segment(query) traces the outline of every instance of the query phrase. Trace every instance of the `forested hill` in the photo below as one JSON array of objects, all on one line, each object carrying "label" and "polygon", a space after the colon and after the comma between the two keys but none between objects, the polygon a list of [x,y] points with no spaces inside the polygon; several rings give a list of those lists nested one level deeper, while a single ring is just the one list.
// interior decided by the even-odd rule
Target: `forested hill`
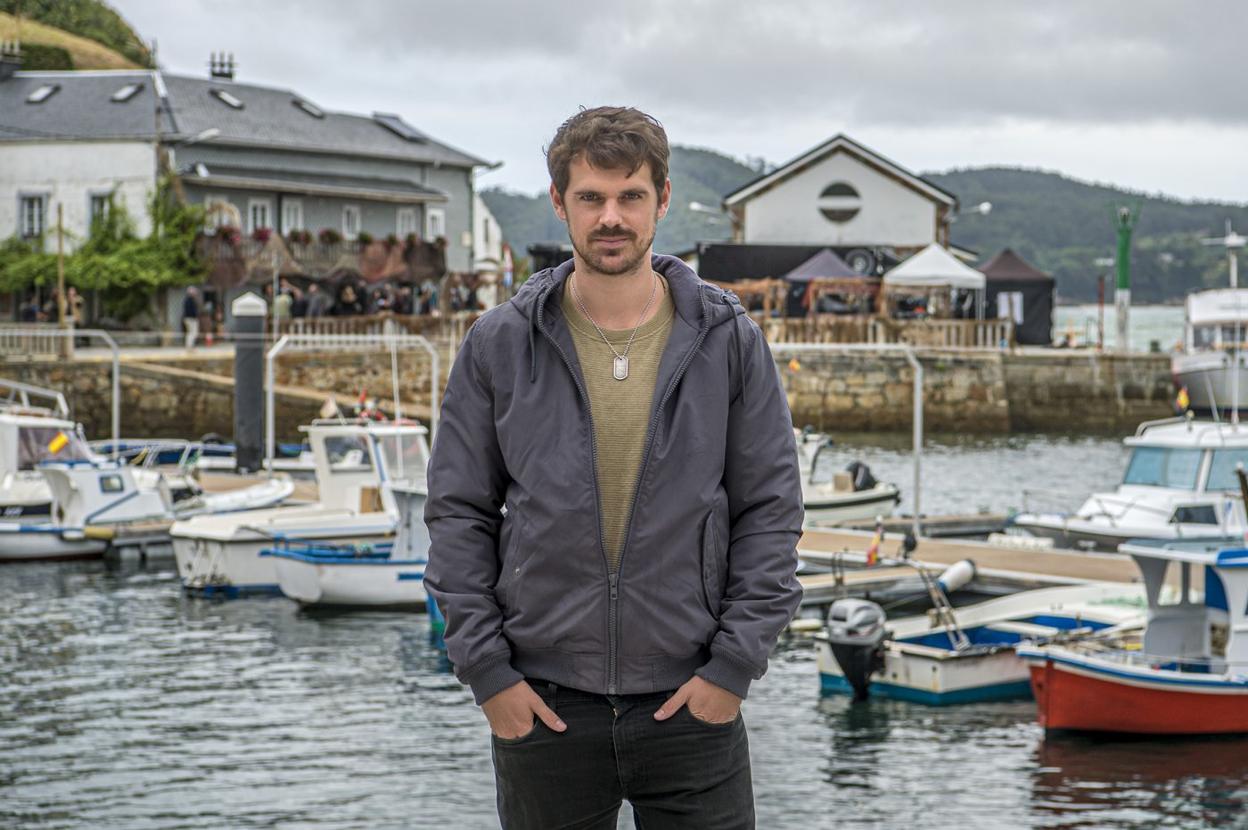
[{"label": "forested hill", "polygon": [[[1013,168],[982,168],[923,174],[958,197],[965,207],[989,200],[994,206],[987,216],[968,214],[953,224],[953,242],[979,252],[983,261],[1008,246],[1057,278],[1060,298],[1090,301],[1096,298],[1097,259],[1115,254],[1114,212],[1118,205],[1128,205],[1140,210],[1132,252],[1133,297],[1140,302],[1176,301],[1193,289],[1225,285],[1227,277],[1224,250],[1200,244],[1201,237],[1222,235],[1227,218],[1242,232],[1248,229],[1248,205],[1184,201],[1074,180],[1055,173]],[[671,169],[674,197],[671,211],[659,227],[655,250],[667,253],[686,251],[697,242],[727,239],[729,227],[724,219],[688,210],[690,201],[717,206],[722,197],[758,175],[756,168],[711,150],[673,147]],[[531,196],[494,189],[481,194],[519,257],[532,242],[566,242],[566,230],[553,214],[546,193]],[[1108,274],[1107,286],[1112,292],[1113,274]]]},{"label": "forested hill", "polygon": [[[697,241],[716,241],[730,238],[730,229],[726,217],[690,210],[689,203],[698,202],[717,209],[723,196],[758,176],[759,171],[735,159],[711,150],[678,146],[672,146],[670,176],[673,188],[673,202],[667,216],[659,225],[655,242],[656,252],[675,253],[691,248]],[[495,188],[482,191],[482,197],[502,228],[504,236],[519,257],[525,256],[529,245],[536,242],[567,242],[567,230],[554,214],[547,193],[528,195]]]},{"label": "forested hill", "polygon": [[[1056,278],[1060,297],[1070,300],[1093,300],[1096,296],[1097,259],[1115,255],[1115,210],[1120,204],[1139,208],[1139,218],[1134,235],[1131,260],[1133,301],[1142,302],[1175,301],[1194,289],[1225,286],[1227,279],[1225,249],[1201,245],[1201,237],[1222,236],[1228,218],[1241,233],[1248,227],[1248,206],[1208,202],[1186,202],[1168,197],[1148,195],[1106,185],[1081,182],[1055,173],[1011,168],[982,168],[923,174],[927,178],[958,196],[963,207],[989,201],[993,206],[988,216],[966,215],[953,224],[953,242],[977,251],[985,258],[1008,246]],[[1107,277],[1107,290],[1113,292],[1113,273]]]},{"label": "forested hill", "polygon": [[[143,41],[132,28],[113,8],[100,0],[0,0],[0,34],[5,39],[21,39],[25,55],[25,69],[115,69],[151,65],[152,57]],[[20,13],[21,25],[16,19]]]}]

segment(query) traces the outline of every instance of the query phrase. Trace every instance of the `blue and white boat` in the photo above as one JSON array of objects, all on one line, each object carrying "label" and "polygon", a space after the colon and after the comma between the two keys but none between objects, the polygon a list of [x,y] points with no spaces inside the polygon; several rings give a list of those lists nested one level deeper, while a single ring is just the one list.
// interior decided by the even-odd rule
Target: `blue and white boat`
[{"label": "blue and white boat", "polygon": [[311,546],[376,545],[393,541],[398,521],[398,508],[392,488],[396,482],[424,482],[429,454],[425,428],[417,423],[356,420],[324,420],[305,427],[315,464],[318,501],[312,504],[230,514],[223,516],[201,516],[178,522],[170,530],[180,579],[187,591],[230,596],[253,593],[279,594],[281,590],[276,567],[279,557],[260,555],[263,550],[294,541]]},{"label": "blue and white boat", "polygon": [[1116,628],[1142,625],[1147,607],[1142,586],[1129,584],[1096,583],[1033,590],[946,611],[885,622],[878,605],[862,600],[842,600],[829,611],[829,628],[819,635],[818,666],[823,694],[841,693],[891,698],[931,705],[941,705],[1030,698],[1031,694],[1028,668],[1014,650],[1022,642],[1038,642]]},{"label": "blue and white boat", "polygon": [[273,557],[281,593],[303,605],[380,608],[424,608],[428,599],[423,581],[429,546],[429,536],[423,520],[423,509],[427,494],[423,485],[410,484],[390,486],[400,515],[394,543],[337,545],[309,544],[284,539],[261,553],[261,557]]}]

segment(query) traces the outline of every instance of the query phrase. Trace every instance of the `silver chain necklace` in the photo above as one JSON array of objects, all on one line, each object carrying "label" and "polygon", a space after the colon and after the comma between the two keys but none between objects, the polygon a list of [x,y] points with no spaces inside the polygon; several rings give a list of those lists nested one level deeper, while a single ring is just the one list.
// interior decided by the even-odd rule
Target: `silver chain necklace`
[{"label": "silver chain necklace", "polygon": [[592,324],[603,341],[610,348],[614,355],[612,377],[618,381],[624,381],[629,375],[629,365],[628,354],[635,337],[643,322],[657,294],[658,279],[652,271],[653,282],[651,295],[642,311],[637,324],[630,335],[622,353],[616,350],[601,328],[591,316],[582,301],[575,285],[575,274],[570,281],[572,295],[580,311]]}]

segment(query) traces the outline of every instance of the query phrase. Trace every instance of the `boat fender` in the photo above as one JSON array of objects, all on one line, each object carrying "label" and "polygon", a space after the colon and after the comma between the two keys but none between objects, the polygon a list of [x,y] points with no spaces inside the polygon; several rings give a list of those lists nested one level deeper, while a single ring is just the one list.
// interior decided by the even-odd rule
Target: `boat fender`
[{"label": "boat fender", "polygon": [[855,492],[869,490],[877,486],[878,483],[865,463],[858,461],[853,461],[846,467],[846,471],[852,476],[853,484],[853,488]]},{"label": "boat fender", "polygon": [[881,606],[868,600],[853,598],[846,598],[835,601],[829,609],[827,620],[827,638],[835,659],[853,690],[855,700],[865,700],[868,696],[871,676],[883,667],[882,644],[886,634],[884,626],[887,617]]},{"label": "boat fender", "polygon": [[973,580],[976,574],[976,566],[972,559],[965,559],[957,562],[947,568],[936,581],[943,593],[948,594],[960,589]]}]

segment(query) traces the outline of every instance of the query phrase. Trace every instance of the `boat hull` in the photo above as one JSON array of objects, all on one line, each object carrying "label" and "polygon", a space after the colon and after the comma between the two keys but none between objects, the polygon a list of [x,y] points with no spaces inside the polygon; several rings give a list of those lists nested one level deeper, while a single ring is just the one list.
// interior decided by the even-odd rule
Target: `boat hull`
[{"label": "boat hull", "polygon": [[282,593],[304,605],[351,607],[400,608],[404,607],[423,608],[428,600],[423,581],[424,563],[316,563],[278,556],[274,557],[277,576]]},{"label": "boat hull", "polygon": [[78,534],[66,535],[56,528],[27,524],[0,524],[0,562],[93,558],[101,556],[107,547],[107,541],[103,539],[84,537]]},{"label": "boat hull", "polygon": [[1177,385],[1187,389],[1190,409],[1201,411],[1241,409],[1248,406],[1248,354],[1238,354],[1235,362],[1237,369],[1233,367],[1232,354],[1225,352],[1193,352],[1172,357],[1172,372]]},{"label": "boat hull", "polygon": [[1030,680],[1037,703],[1039,723],[1047,730],[1152,735],[1248,734],[1248,683],[1218,682],[1215,678],[1185,682],[1164,678],[1174,672],[1151,672],[1144,668],[1128,670],[1048,658],[1032,658],[1030,662]]},{"label": "boat hull", "polygon": [[804,495],[805,523],[834,523],[891,516],[900,498],[899,490],[894,485],[882,484],[868,490],[839,493],[832,492],[824,493],[817,489],[807,491]]},{"label": "boat hull", "polygon": [[[890,644],[885,652],[883,669],[872,678],[868,696],[901,700],[935,706],[993,701],[1024,700],[1032,696],[1027,669],[1010,648],[982,654],[928,656],[908,653],[903,644]],[[838,666],[827,643],[821,643],[819,658],[821,690],[825,694],[853,694],[853,690]]]}]

